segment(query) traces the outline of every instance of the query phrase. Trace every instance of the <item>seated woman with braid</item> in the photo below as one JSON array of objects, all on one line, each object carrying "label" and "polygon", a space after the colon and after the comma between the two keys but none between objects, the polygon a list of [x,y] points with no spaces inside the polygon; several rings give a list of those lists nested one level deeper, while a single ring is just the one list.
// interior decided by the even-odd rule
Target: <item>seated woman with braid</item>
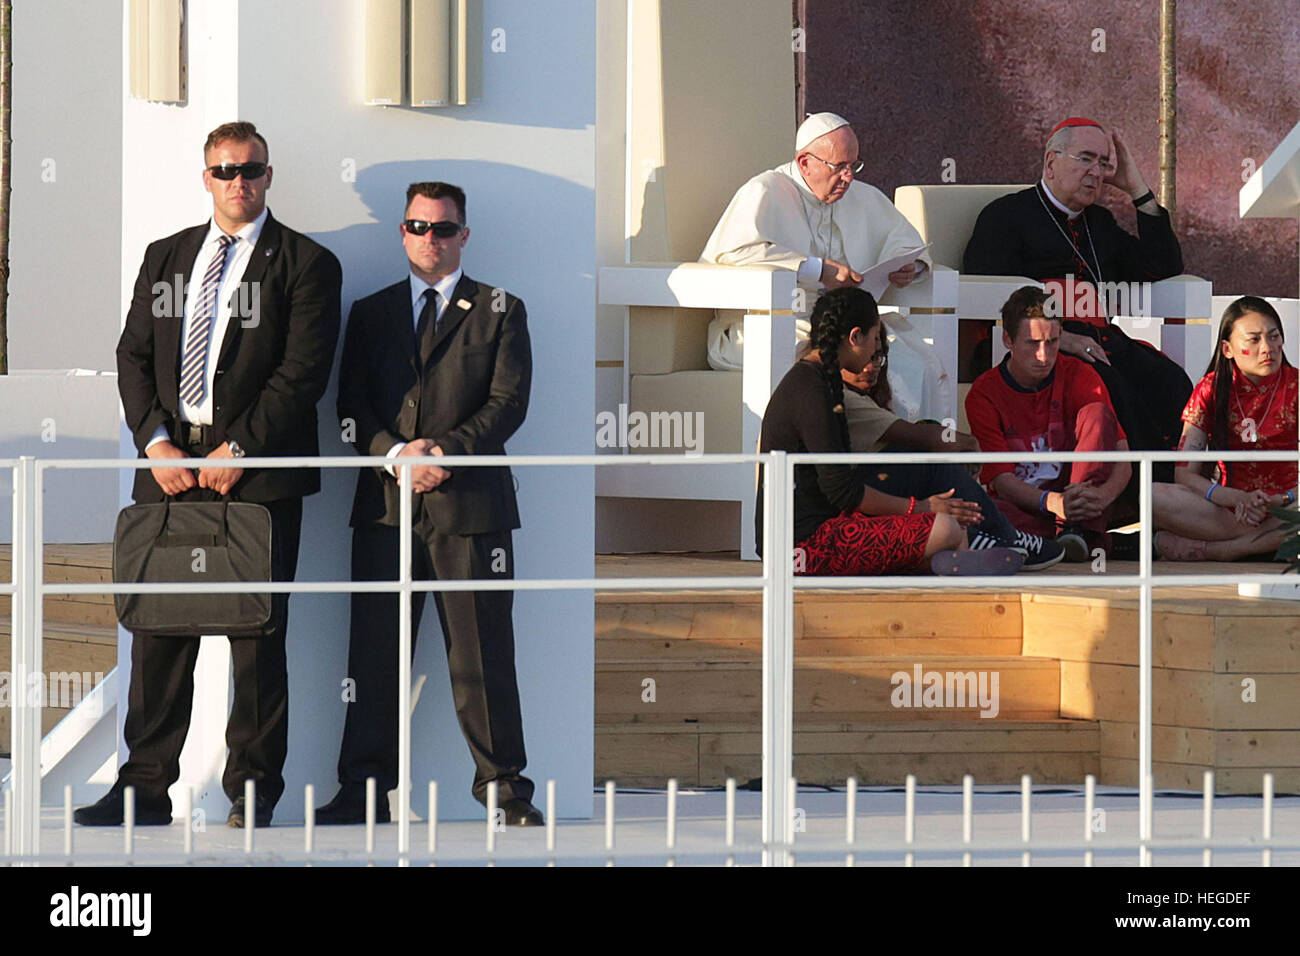
[{"label": "seated woman with braid", "polygon": [[[1297,451],[1298,370],[1284,358],[1282,325],[1276,310],[1262,298],[1247,296],[1232,302],[1223,315],[1214,357],[1183,412],[1182,450]],[[1293,462],[1180,463],[1175,470],[1175,484],[1153,484],[1153,513],[1156,529],[1155,544],[1159,557],[1177,561],[1232,560],[1254,555],[1273,556],[1286,534],[1280,521],[1269,514],[1268,507],[1294,503],[1298,466]]]},{"label": "seated woman with braid", "polygon": [[[861,466],[864,481],[879,492],[925,496],[948,489],[981,508],[981,518],[968,531],[969,547],[976,550],[993,547],[1008,547],[1024,555],[1023,571],[1037,571],[1052,567],[1065,557],[1064,548],[1053,539],[1015,528],[971,474],[970,465],[877,463]],[[908,422],[893,413],[889,377],[884,373],[889,351],[888,334],[882,334],[878,361],[868,364],[859,375],[842,368],[841,374],[845,382],[844,403],[851,451],[860,452],[923,452],[980,451],[979,444],[973,436],[933,422]]]},{"label": "seated woman with braid", "polygon": [[[1007,548],[968,550],[965,527],[982,519],[978,505],[952,497],[952,490],[922,499],[889,495],[866,486],[859,469],[839,464],[808,464],[794,467],[793,518],[798,572],[816,575],[870,575],[920,568],[927,560],[936,574],[1013,574],[1023,563],[1023,556]],[[850,450],[844,411],[842,368],[856,374],[878,358],[881,328],[876,303],[870,294],[858,288],[841,288],[827,293],[818,300],[811,317],[811,350],[787,372],[769,400],[762,424],[760,451],[843,453]],[[758,545],[762,548],[762,485],[760,481],[757,515]]]}]

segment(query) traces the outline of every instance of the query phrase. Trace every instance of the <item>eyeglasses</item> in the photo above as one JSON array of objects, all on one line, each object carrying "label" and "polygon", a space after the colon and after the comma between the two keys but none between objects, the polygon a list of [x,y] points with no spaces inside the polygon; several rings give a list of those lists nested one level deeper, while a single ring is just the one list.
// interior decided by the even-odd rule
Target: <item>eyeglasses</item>
[{"label": "eyeglasses", "polygon": [[243,163],[224,163],[207,167],[207,171],[216,179],[224,181],[230,181],[241,175],[246,180],[259,179],[265,175],[268,169],[268,164],[261,162],[247,162]]},{"label": "eyeglasses", "polygon": [[440,238],[450,238],[457,235],[465,228],[462,224],[450,221],[431,222],[414,219],[406,219],[403,224],[407,231],[416,236],[422,236],[431,230],[434,236]]},{"label": "eyeglasses", "polygon": [[1061,153],[1086,169],[1096,165],[1104,175],[1109,175],[1116,171],[1116,166],[1108,158],[1100,157],[1090,153],[1078,154]]},{"label": "eyeglasses", "polygon": [[847,162],[836,164],[830,162],[809,152],[807,155],[822,162],[830,168],[833,175],[838,176],[847,171],[856,174],[861,172],[865,168],[865,163],[860,159],[851,163]]}]

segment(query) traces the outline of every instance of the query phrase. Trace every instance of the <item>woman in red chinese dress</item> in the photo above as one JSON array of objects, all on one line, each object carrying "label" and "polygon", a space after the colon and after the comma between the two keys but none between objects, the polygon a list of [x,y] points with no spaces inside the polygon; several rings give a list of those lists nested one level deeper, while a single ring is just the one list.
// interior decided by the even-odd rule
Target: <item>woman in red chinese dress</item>
[{"label": "woman in red chinese dress", "polygon": [[[1275,309],[1262,298],[1247,296],[1235,300],[1223,314],[1215,356],[1183,412],[1182,450],[1220,449],[1234,451],[1297,451],[1298,370],[1284,358],[1281,321]],[[1153,509],[1157,533],[1155,541],[1159,556],[1172,560],[1232,560],[1253,555],[1273,555],[1286,535],[1279,520],[1270,515],[1267,508],[1294,503],[1298,469],[1294,460],[1287,462],[1180,463],[1175,472],[1176,483],[1153,485]]]}]

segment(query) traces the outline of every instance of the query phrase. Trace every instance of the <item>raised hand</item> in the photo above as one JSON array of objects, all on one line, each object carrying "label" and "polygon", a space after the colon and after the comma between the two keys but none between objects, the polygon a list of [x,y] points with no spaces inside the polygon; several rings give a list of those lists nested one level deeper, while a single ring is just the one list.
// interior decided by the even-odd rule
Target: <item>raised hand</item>
[{"label": "raised hand", "polygon": [[1072,522],[1086,521],[1100,516],[1106,507],[1099,490],[1090,484],[1076,483],[1067,486],[1063,493],[1063,502],[1066,520]]},{"label": "raised hand", "polygon": [[[196,481],[194,472],[187,468],[165,467],[153,467],[151,472],[156,482],[166,495],[172,496],[195,487]],[[170,441],[160,441],[150,446],[145,453],[147,458],[159,460],[185,458],[189,456]]]},{"label": "raised hand", "polygon": [[846,287],[856,287],[862,282],[863,276],[855,271],[845,264],[826,258],[823,262],[821,278],[823,286],[827,289]]},{"label": "raised hand", "polygon": [[[412,474],[411,487],[417,493],[432,491],[451,476],[447,469],[434,465],[419,465],[411,469]],[[420,438],[407,443],[395,457],[425,457],[442,454],[441,449],[428,439]],[[401,471],[397,468],[399,485],[401,482]]]},{"label": "raised hand", "polygon": [[889,274],[890,283],[898,287],[905,287],[911,283],[916,277],[917,271],[916,263],[913,262]]},{"label": "raised hand", "polygon": [[1147,192],[1149,188],[1123,138],[1122,131],[1117,128],[1111,132],[1112,148],[1112,158],[1116,169],[1105,181],[1129,194],[1134,200]]},{"label": "raised hand", "polygon": [[924,510],[937,514],[948,514],[964,527],[979,523],[984,519],[978,504],[953,497],[955,490],[950,488],[947,492],[931,496],[917,505],[924,505]]},{"label": "raised hand", "polygon": [[[199,470],[198,483],[200,487],[210,489],[221,495],[226,495],[238,481],[245,471],[241,468],[203,468]],[[206,457],[210,459],[233,459],[229,443],[225,442],[209,453]]]}]

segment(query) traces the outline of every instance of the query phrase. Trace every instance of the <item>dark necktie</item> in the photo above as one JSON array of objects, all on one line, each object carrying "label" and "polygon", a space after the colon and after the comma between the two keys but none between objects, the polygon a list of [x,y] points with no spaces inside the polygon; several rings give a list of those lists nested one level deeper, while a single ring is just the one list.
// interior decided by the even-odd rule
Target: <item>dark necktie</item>
[{"label": "dark necktie", "polygon": [[430,286],[424,293],[424,303],[416,326],[415,335],[421,366],[426,365],[433,349],[433,343],[437,333],[438,292]]},{"label": "dark necktie", "polygon": [[233,237],[222,234],[218,240],[218,247],[207,267],[192,317],[182,359],[179,395],[183,402],[191,406],[200,405],[206,393],[206,368],[209,351],[209,336],[216,310],[217,296],[229,250],[234,241]]}]

